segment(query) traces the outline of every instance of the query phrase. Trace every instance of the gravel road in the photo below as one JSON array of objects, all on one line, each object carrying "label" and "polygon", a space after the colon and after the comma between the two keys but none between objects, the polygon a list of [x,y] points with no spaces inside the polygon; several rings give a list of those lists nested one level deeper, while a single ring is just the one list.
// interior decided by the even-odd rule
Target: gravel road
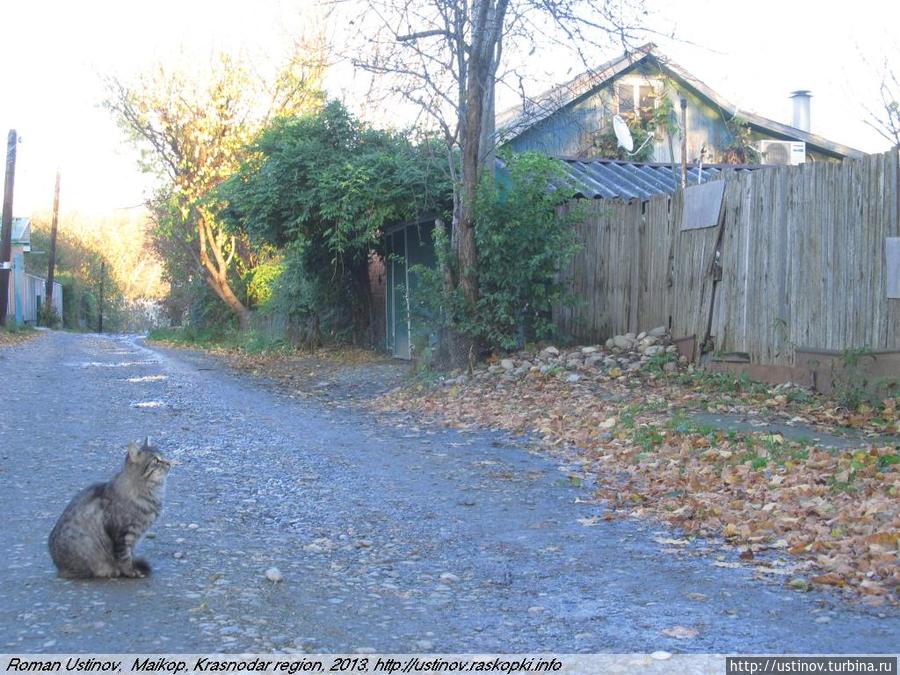
[{"label": "gravel road", "polygon": [[[717,548],[699,543],[677,554],[654,540],[677,536],[650,523],[601,519],[603,506],[589,502],[590,490],[566,478],[575,468],[499,435],[428,428],[309,398],[291,400],[201,354],[144,347],[136,338],[50,333],[22,345],[0,349],[0,369],[6,375],[0,401],[0,525],[4,547],[0,585],[0,652],[234,652],[241,651],[518,652],[889,652],[897,649],[900,621],[897,609],[866,610],[827,594],[789,592],[782,584],[754,581],[747,570],[715,566]],[[127,442],[148,434],[179,464],[170,475],[165,511],[137,550],[154,564],[154,576],[137,581],[70,581],[57,578],[46,550],[46,535],[74,492],[117,471]]]}]

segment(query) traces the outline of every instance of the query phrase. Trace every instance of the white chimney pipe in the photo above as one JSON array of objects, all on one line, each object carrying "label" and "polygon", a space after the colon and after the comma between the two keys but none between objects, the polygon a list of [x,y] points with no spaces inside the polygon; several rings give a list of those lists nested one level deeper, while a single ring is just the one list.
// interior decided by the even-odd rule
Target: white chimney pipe
[{"label": "white chimney pipe", "polygon": [[811,92],[807,90],[798,90],[791,93],[790,97],[793,101],[793,121],[792,125],[796,128],[806,132],[810,132],[810,106]]}]

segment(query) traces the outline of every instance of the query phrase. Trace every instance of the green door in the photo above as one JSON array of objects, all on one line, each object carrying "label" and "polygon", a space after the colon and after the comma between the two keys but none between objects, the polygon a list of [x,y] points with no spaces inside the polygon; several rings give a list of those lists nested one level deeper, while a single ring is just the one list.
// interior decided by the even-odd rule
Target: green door
[{"label": "green door", "polygon": [[[411,268],[418,265],[430,268],[434,268],[436,264],[432,235],[435,224],[429,222],[406,228],[406,245],[408,266]],[[420,305],[419,310],[419,317],[414,310],[410,323],[413,343],[420,349],[426,345],[432,346],[434,341],[429,329],[422,320]],[[414,272],[409,272],[408,277],[409,291],[414,299],[418,284],[418,280]]]},{"label": "green door", "polygon": [[406,227],[395,232],[391,236],[390,252],[388,266],[388,314],[387,318],[388,334],[388,344],[396,358],[410,359],[409,344],[409,319],[408,304],[406,292],[407,286],[407,268]]},{"label": "green door", "polygon": [[429,343],[433,341],[426,327],[419,321],[410,317],[410,292],[414,295],[418,284],[415,273],[410,271],[411,266],[421,265],[433,268],[436,263],[432,235],[434,227],[433,223],[423,223],[402,228],[389,235],[386,267],[386,345],[396,358],[410,359],[410,336],[425,336],[425,342]]}]

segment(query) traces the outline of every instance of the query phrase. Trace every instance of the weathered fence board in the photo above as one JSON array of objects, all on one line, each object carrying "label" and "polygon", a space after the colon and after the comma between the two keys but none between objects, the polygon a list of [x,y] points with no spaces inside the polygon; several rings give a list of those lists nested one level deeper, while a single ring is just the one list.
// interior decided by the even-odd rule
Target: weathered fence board
[{"label": "weathered fence board", "polygon": [[[721,227],[681,231],[682,195],[658,196],[645,203],[608,201],[592,203],[589,217],[577,229],[584,247],[564,274],[579,302],[574,308],[560,308],[555,315],[561,333],[582,341],[601,340],[616,334],[667,325],[675,336],[695,335],[699,343],[710,331],[716,351],[746,353],[756,363],[793,364],[795,349],[839,350],[864,347],[876,350],[900,350],[900,300],[887,297],[888,274],[885,238],[900,237],[897,159],[894,152],[840,164],[814,163],[727,175]],[[716,281],[713,267],[718,249],[721,279]]]}]

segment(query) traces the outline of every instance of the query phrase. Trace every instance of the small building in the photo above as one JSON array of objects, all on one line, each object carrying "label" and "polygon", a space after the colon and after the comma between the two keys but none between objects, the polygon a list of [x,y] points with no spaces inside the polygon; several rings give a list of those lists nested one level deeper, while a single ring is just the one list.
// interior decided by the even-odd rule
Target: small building
[{"label": "small building", "polygon": [[[415,273],[410,271],[416,265],[433,266],[437,263],[433,245],[434,217],[424,216],[417,220],[399,224],[387,230],[384,235],[385,254],[384,261],[384,318],[378,317],[376,325],[384,324],[385,338],[384,347],[397,358],[408,359],[412,358],[412,348],[417,339],[428,340],[429,332],[417,324],[410,307],[409,290],[414,291],[418,283]],[[605,159],[583,160],[571,158],[561,158],[564,171],[561,182],[575,191],[575,198],[594,200],[608,199],[646,201],[655,195],[675,193],[681,186],[680,165],[675,171],[670,163],[644,163]],[[718,179],[723,170],[746,171],[762,168],[758,165],[720,165],[688,165],[686,173],[686,184],[693,185]],[[497,160],[498,177],[502,182],[505,169],[503,160]]]},{"label": "small building", "polygon": [[664,163],[681,162],[681,101],[685,100],[687,162],[692,163],[742,163],[787,164],[863,157],[864,153],[810,132],[810,92],[804,90],[793,92],[793,119],[791,126],[738,108],[663,54],[652,43],[617,58],[537,96],[531,101],[498,114],[496,124],[500,144],[516,152],[531,150],[554,156],[588,159],[611,156],[617,149],[612,127],[613,116],[620,115],[635,132],[635,146],[640,146],[641,138],[654,131],[645,153],[627,158]]},{"label": "small building", "polygon": [[[793,92],[793,119],[790,125],[741,110],[661,53],[652,43],[630,52],[535,97],[532,101],[497,114],[496,125],[499,145],[514,152],[535,151],[561,159],[566,169],[562,180],[583,199],[648,200],[655,195],[675,193],[681,186],[682,140],[686,148],[687,186],[718,178],[723,170],[748,171],[765,166],[864,158],[865,153],[810,132],[810,94],[806,91]],[[409,358],[418,331],[410,315],[407,291],[418,283],[408,269],[416,264],[435,264],[432,243],[433,219],[423,217],[419,222],[399,224],[385,233],[385,347],[398,358]],[[629,157],[609,157],[619,152],[612,122],[618,114],[635,130],[635,148],[646,139],[645,161]],[[681,100],[685,100],[685,139],[681,135]],[[502,179],[502,161],[497,167]]]},{"label": "small building", "polygon": [[[6,322],[8,326],[14,322],[18,325],[25,324],[33,326],[37,324],[46,303],[46,278],[25,272],[24,254],[31,251],[31,218],[14,218],[12,222],[11,239],[11,259],[12,267],[9,277],[9,285]],[[55,311],[60,318],[63,314],[63,292],[61,284],[54,282],[52,303]]]}]

